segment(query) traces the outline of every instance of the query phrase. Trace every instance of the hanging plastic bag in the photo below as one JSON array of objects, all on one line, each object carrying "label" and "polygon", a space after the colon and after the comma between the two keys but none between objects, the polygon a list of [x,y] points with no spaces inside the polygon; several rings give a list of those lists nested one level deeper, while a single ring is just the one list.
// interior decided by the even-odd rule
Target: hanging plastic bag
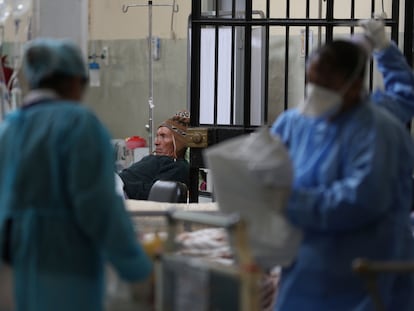
[{"label": "hanging plastic bag", "polygon": [[204,155],[207,165],[210,169],[214,187],[213,192],[215,193],[220,210],[227,213],[238,212],[247,223],[249,240],[253,255],[257,263],[265,269],[269,269],[277,265],[286,266],[292,262],[296,255],[302,236],[301,231],[290,224],[284,216],[284,210],[290,194],[293,181],[293,168],[288,152],[280,138],[272,136],[268,128],[262,128],[256,132],[231,139],[206,149]]}]

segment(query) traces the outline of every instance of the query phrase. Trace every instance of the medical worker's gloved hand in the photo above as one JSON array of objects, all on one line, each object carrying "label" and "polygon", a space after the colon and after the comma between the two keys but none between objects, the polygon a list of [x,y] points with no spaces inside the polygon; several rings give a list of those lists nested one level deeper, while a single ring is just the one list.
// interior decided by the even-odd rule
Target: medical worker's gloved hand
[{"label": "medical worker's gloved hand", "polygon": [[391,42],[387,36],[385,32],[385,25],[383,20],[379,19],[370,19],[368,20],[363,20],[359,21],[359,25],[364,29],[364,34],[371,43],[374,50],[377,51],[383,50],[389,46]]}]

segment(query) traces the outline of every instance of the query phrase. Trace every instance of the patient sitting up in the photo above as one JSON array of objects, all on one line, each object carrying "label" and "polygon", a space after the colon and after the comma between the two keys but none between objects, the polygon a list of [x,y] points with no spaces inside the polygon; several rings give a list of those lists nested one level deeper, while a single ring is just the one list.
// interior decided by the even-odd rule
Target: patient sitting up
[{"label": "patient sitting up", "polygon": [[153,155],[149,155],[120,172],[119,175],[124,184],[123,189],[128,199],[147,200],[151,188],[154,182],[158,180],[178,181],[189,185],[189,162],[185,159],[186,147],[186,139],[185,141],[186,132],[190,122],[189,112],[185,111],[180,111],[170,118],[161,123],[157,130],[155,141],[155,151]]}]

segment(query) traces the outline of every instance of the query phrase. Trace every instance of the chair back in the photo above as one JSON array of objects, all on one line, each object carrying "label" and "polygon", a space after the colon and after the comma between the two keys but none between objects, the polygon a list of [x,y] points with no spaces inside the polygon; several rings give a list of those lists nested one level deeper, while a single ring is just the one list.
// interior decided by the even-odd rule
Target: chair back
[{"label": "chair back", "polygon": [[169,181],[157,180],[152,186],[147,200],[160,202],[179,203],[187,203],[187,187],[184,183],[176,181]]}]

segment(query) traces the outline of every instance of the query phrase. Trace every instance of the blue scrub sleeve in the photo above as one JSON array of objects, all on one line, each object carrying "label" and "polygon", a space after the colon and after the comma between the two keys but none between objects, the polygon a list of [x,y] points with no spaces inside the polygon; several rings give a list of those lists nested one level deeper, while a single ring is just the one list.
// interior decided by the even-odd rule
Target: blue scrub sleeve
[{"label": "blue scrub sleeve", "polygon": [[[304,229],[322,232],[340,232],[354,230],[375,222],[388,211],[392,205],[393,195],[390,189],[391,185],[397,184],[402,176],[410,176],[410,170],[412,158],[405,154],[396,155],[395,152],[387,152],[392,146],[398,149],[398,142],[394,145],[393,140],[400,140],[397,134],[386,136],[373,131],[369,132],[361,129],[358,133],[353,133],[342,152],[342,157],[339,161],[340,165],[339,169],[343,177],[328,184],[322,184],[307,188],[295,182],[290,200],[287,209],[287,215],[291,222]],[[399,163],[407,161],[406,172],[396,169]]]},{"label": "blue scrub sleeve", "polygon": [[383,107],[404,123],[406,123],[410,121],[414,115],[414,74],[412,69],[408,64],[404,56],[395,44],[393,43],[387,48],[374,54],[375,60],[377,61],[378,69],[382,74],[384,82],[384,90],[377,90],[372,95],[372,101],[376,104]]},{"label": "blue scrub sleeve", "polygon": [[94,245],[103,250],[104,253],[123,279],[130,281],[138,281],[146,278],[151,273],[151,262],[140,246],[130,218],[126,210],[122,199],[115,191],[113,151],[110,142],[110,137],[98,120],[92,113],[86,113],[78,122],[73,131],[69,145],[69,151],[67,171],[69,175],[69,181],[70,195],[73,201],[76,220],[83,231],[92,241]]}]

